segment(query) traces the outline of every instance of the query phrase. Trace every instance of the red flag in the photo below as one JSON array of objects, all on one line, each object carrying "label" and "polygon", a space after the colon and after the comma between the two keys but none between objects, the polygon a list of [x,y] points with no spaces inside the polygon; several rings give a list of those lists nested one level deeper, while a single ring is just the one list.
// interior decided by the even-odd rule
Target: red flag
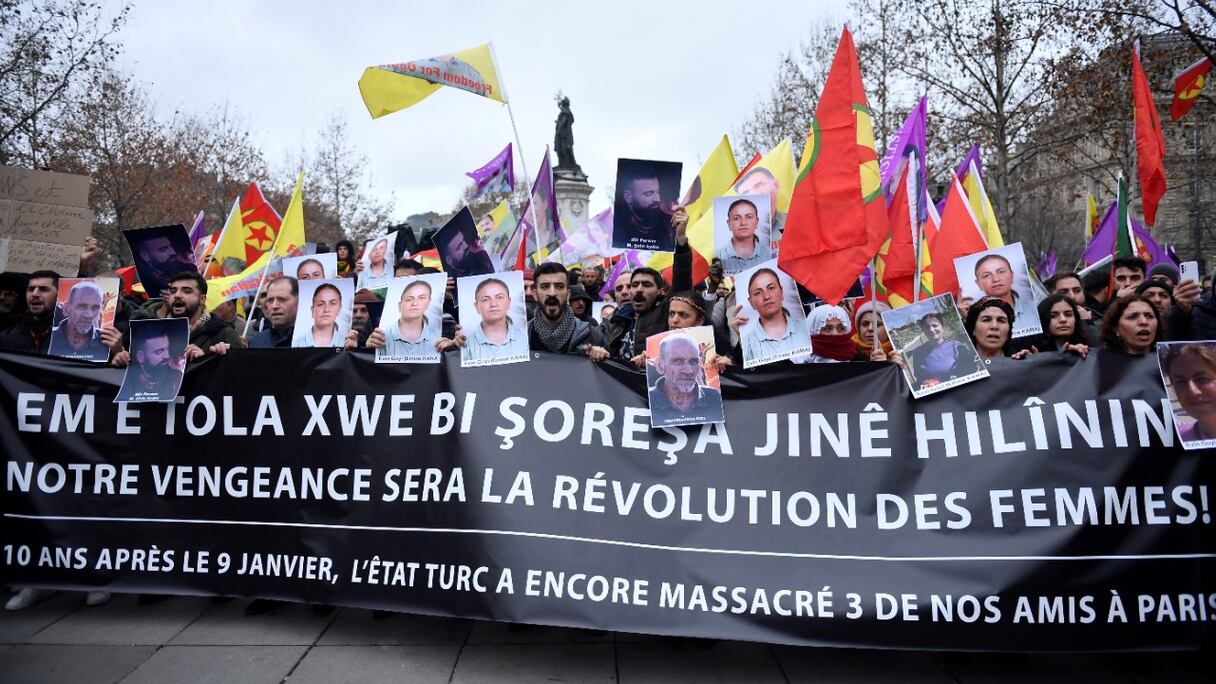
[{"label": "red flag", "polygon": [[1132,77],[1137,165],[1145,223],[1151,227],[1155,224],[1157,207],[1166,190],[1166,181],[1164,167],[1165,144],[1158,114],[1147,78],[1142,70],[1137,50],[1132,53]]},{"label": "red flag", "polygon": [[909,201],[908,184],[908,169],[906,165],[896,187],[896,192],[887,208],[889,226],[893,232],[885,254],[882,258],[881,278],[888,295],[895,294],[910,302],[915,298],[916,254],[912,221],[912,209]]},{"label": "red flag", "polygon": [[740,171],[732,185],[736,183],[764,157],[759,153],[755,153],[754,155]]},{"label": "red flag", "polygon": [[1206,84],[1206,80],[1212,66],[1211,60],[1206,57],[1185,68],[1175,79],[1175,92],[1171,107],[1171,119],[1177,121],[1193,107],[1199,95]]},{"label": "red flag", "polygon": [[933,278],[934,294],[953,293],[957,298],[960,288],[954,266],[954,259],[987,250],[988,246],[981,231],[957,175],[952,172],[952,181],[941,216],[937,232],[928,232],[928,245],[931,257]]},{"label": "red flag", "polygon": [[889,233],[871,121],[851,32],[845,27],[819,102],[803,154],[803,166],[793,191],[779,258],[779,267],[827,302],[838,304],[882,245]]}]

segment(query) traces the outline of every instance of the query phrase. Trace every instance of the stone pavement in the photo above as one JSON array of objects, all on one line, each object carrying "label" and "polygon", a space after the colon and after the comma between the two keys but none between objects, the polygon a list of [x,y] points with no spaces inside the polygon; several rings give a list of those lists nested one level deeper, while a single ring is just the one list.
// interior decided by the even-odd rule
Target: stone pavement
[{"label": "stone pavement", "polygon": [[774,646],[745,642],[714,642],[544,627],[517,628],[501,623],[396,614],[376,620],[371,611],[348,608],[317,618],[308,606],[288,604],[271,614],[246,618],[243,598],[222,605],[203,598],[176,598],[141,606],[133,595],[117,595],[104,607],[85,607],[83,593],[62,593],[22,612],[0,612],[0,683],[236,683],[479,682],[550,681],[575,682],[1019,682],[1215,682],[1212,654],[1178,653],[1135,655],[1019,655],[900,652]]}]

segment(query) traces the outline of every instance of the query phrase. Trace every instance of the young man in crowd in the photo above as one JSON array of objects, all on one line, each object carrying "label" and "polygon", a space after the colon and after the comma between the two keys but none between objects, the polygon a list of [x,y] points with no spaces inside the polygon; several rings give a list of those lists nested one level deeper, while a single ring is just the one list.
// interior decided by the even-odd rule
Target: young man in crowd
[{"label": "young man in crowd", "polygon": [[602,289],[604,285],[605,272],[602,266],[596,265],[590,265],[581,272],[579,284],[580,284],[593,301],[600,301],[599,293]]},{"label": "young man in crowd", "polygon": [[557,353],[586,355],[593,361],[598,362],[608,358],[607,343],[598,327],[575,315],[569,304],[571,289],[568,285],[569,275],[565,267],[557,262],[544,262],[534,272],[539,314],[531,320],[528,327],[529,347],[534,351],[547,351]]},{"label": "young man in crowd", "polygon": [[688,215],[684,207],[679,207],[673,215],[672,223],[676,230],[676,243],[672,268],[673,282],[670,286],[659,272],[649,267],[641,267],[633,271],[630,277],[630,297],[627,304],[620,306],[605,328],[604,332],[613,353],[629,360],[644,353],[647,336],[667,331],[667,298],[672,291],[691,290],[691,253],[686,232]]},{"label": "young man in crowd", "polygon": [[[240,335],[229,322],[218,316],[213,316],[205,307],[207,283],[196,271],[178,273],[168,279],[164,297],[152,299],[132,314],[131,320],[144,320],[162,318],[187,318],[190,327],[189,342],[186,350],[187,360],[193,361],[218,352],[217,345],[240,345]],[[111,363],[117,367],[125,367],[130,364],[131,357],[129,352],[117,353]]]}]

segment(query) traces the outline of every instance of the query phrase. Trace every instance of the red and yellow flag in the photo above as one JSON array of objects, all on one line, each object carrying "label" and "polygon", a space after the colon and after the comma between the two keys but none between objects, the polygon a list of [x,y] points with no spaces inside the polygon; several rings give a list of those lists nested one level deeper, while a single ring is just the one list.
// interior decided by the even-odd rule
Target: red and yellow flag
[{"label": "red and yellow flag", "polygon": [[1185,68],[1175,79],[1175,92],[1171,107],[1171,119],[1176,121],[1190,111],[1204,87],[1213,64],[1209,58],[1205,57]]},{"label": "red and yellow flag", "polygon": [[988,250],[988,245],[957,174],[952,173],[951,185],[941,215],[938,230],[927,230],[933,280],[933,290],[935,294],[953,293],[957,298],[960,288],[954,265],[954,259]]},{"label": "red and yellow flag", "polygon": [[273,245],[283,220],[265,198],[256,182],[250,184],[244,194],[234,205],[218,239],[207,275],[229,275],[241,272],[247,266],[253,263]]},{"label": "red and yellow flag", "polygon": [[1142,205],[1145,222],[1150,227],[1155,225],[1157,207],[1166,190],[1166,181],[1164,167],[1165,144],[1158,114],[1147,78],[1140,63],[1138,49],[1132,52],[1132,78],[1137,165],[1140,184]]},{"label": "red and yellow flag", "polygon": [[838,304],[879,249],[889,233],[870,114],[861,80],[861,75],[851,31],[846,27],[842,32],[841,39],[809,132],[799,175],[792,196],[779,256],[779,267],[827,302]]}]

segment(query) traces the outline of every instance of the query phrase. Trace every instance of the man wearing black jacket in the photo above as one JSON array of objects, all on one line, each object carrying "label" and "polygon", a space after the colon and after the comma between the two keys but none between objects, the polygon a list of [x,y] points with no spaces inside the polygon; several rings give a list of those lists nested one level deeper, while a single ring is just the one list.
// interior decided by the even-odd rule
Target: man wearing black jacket
[{"label": "man wearing black jacket", "polygon": [[631,296],[627,304],[620,306],[613,316],[603,327],[612,352],[626,359],[633,359],[644,353],[647,336],[667,331],[668,299],[671,292],[679,292],[692,289],[692,256],[686,232],[688,216],[685,208],[679,207],[673,215],[673,225],[676,229],[676,243],[672,268],[672,284],[668,284],[659,272],[649,267],[636,268],[629,279]]},{"label": "man wearing black jacket", "polygon": [[534,351],[547,351],[557,353],[587,355],[592,361],[599,362],[608,357],[607,343],[598,327],[575,316],[569,305],[570,288],[568,270],[558,262],[544,262],[534,272],[535,288],[539,314],[529,322],[529,346]]}]

